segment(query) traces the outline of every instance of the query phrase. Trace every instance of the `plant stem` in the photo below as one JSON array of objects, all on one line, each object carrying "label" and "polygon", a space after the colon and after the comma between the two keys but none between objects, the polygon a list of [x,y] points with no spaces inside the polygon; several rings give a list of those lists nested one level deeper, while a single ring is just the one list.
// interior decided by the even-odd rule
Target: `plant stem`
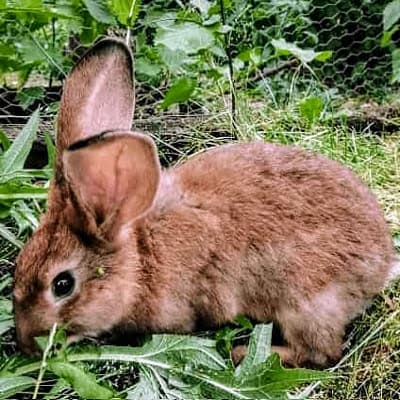
[{"label": "plant stem", "polygon": [[[56,30],[55,26],[56,22],[56,19],[53,17],[51,21],[52,31],[52,47],[54,53],[55,48]],[[53,75],[53,69],[50,70],[49,82],[49,86],[50,88],[52,87]]]},{"label": "plant stem", "polygon": [[[232,127],[236,132],[237,126],[236,103],[236,93],[234,75],[232,54],[231,49],[230,42],[228,38],[227,33],[224,33],[224,45],[228,60],[229,76],[230,84],[231,106]],[[226,17],[225,13],[224,0],[219,0],[220,9],[220,13],[223,26],[227,25],[226,24]]]},{"label": "plant stem", "polygon": [[57,324],[58,323],[54,323],[51,330],[45,350],[44,350],[39,372],[35,387],[34,393],[32,399],[32,400],[36,400],[38,395],[40,386],[47,366],[46,360],[49,352],[53,344],[54,337],[56,332]]}]

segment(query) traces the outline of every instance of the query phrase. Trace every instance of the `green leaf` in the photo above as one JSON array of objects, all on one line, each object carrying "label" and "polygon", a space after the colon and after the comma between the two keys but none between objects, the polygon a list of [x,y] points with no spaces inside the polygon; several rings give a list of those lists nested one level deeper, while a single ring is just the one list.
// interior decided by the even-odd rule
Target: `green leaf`
[{"label": "green leaf", "polygon": [[171,72],[175,73],[177,69],[184,65],[189,63],[192,59],[186,53],[181,50],[173,51],[168,48],[163,46],[158,46],[159,52],[162,61],[167,67]]},{"label": "green leaf", "polygon": [[25,184],[23,185],[14,183],[8,184],[9,183],[0,185],[0,200],[4,200],[31,199],[46,199],[47,197],[48,189],[46,188],[30,185]]},{"label": "green leaf", "polygon": [[11,317],[9,318],[0,320],[0,336],[2,335],[14,326],[14,321],[13,317]]},{"label": "green leaf", "polygon": [[36,210],[28,206],[28,204],[24,201],[21,200],[14,202],[11,208],[10,213],[14,219],[18,228],[18,237],[23,233],[28,230],[33,230],[37,228],[39,224],[38,216]]},{"label": "green leaf", "polygon": [[400,49],[394,49],[392,52],[392,83],[399,82],[400,82]]},{"label": "green leaf", "polygon": [[4,316],[10,316],[12,313],[13,307],[12,302],[10,299],[4,298],[0,298],[0,314]]},{"label": "green leaf", "polygon": [[185,22],[185,23],[173,25],[163,29],[159,29],[158,33],[155,40],[155,44],[160,44],[168,48],[173,51],[182,51],[188,54],[197,53],[199,50],[208,48],[212,46],[214,42],[214,38],[210,31],[200,25],[190,22]]},{"label": "green leaf", "polygon": [[383,19],[384,31],[389,31],[395,23],[399,20],[400,16],[400,0],[395,0],[388,4],[385,8],[383,14]]},{"label": "green leaf", "polygon": [[9,173],[23,168],[26,159],[29,153],[36,136],[39,124],[39,109],[32,114],[29,120],[20,133],[13,142],[9,149],[0,157],[0,175]]},{"label": "green leaf", "polygon": [[190,0],[190,3],[191,5],[199,10],[201,14],[206,15],[207,15],[209,10],[211,6],[211,2],[207,0]]},{"label": "green leaf", "polygon": [[103,346],[100,348],[90,348],[68,354],[68,361],[101,360],[105,360],[137,363],[143,365],[161,368],[170,369],[177,363],[189,363],[195,365],[201,365],[211,369],[219,369],[224,368],[225,362],[215,349],[215,341],[197,337],[164,334],[166,335],[153,335],[151,340],[140,347],[108,346]]},{"label": "green leaf", "polygon": [[135,71],[137,74],[141,74],[146,75],[151,77],[155,77],[159,76],[160,73],[162,68],[161,65],[154,63],[143,57],[141,57],[136,59],[135,64]]},{"label": "green leaf", "polygon": [[22,248],[23,244],[20,240],[16,238],[16,237],[7,227],[2,224],[0,224],[0,236],[7,240],[11,243],[18,248]]},{"label": "green leaf", "polygon": [[30,87],[28,88],[24,88],[20,91],[19,91],[17,95],[17,99],[23,109],[27,109],[30,106],[36,101],[38,100],[42,100],[45,93],[45,91],[43,87]]},{"label": "green leaf", "polygon": [[89,13],[96,21],[110,25],[114,25],[116,22],[114,17],[109,11],[107,3],[103,0],[82,0],[86,7]]},{"label": "green leaf", "polygon": [[56,153],[56,148],[51,135],[50,134],[46,132],[45,137],[44,135],[45,140],[48,158],[48,167],[52,169],[53,169],[55,165]]},{"label": "green leaf", "polygon": [[4,153],[10,147],[11,143],[7,136],[4,132],[5,131],[0,130],[0,143],[2,147]]},{"label": "green leaf", "polygon": [[384,31],[380,43],[382,47],[385,47],[389,45],[392,39],[393,34],[399,29],[399,25],[394,25],[392,29],[388,31]]},{"label": "green leaf", "polygon": [[113,398],[113,391],[97,383],[95,376],[85,371],[77,366],[67,362],[59,361],[49,360],[48,367],[52,372],[69,383],[76,392],[82,397],[86,399],[106,400]]},{"label": "green leaf", "polygon": [[160,398],[159,382],[155,378],[151,371],[147,369],[141,368],[139,375],[139,381],[132,389],[127,392],[127,399],[132,400],[159,400]]},{"label": "green leaf", "polygon": [[8,286],[11,284],[12,280],[11,276],[5,275],[0,279],[0,293]]},{"label": "green leaf", "polygon": [[140,0],[111,0],[110,6],[117,18],[120,23],[127,27],[132,27],[136,20],[139,12],[140,6]]},{"label": "green leaf", "polygon": [[165,109],[171,105],[184,102],[188,100],[192,94],[195,88],[197,83],[195,79],[184,77],[177,80],[170,88],[166,94],[161,105],[162,108]]},{"label": "green leaf", "polygon": [[34,41],[28,38],[25,38],[20,42],[16,44],[19,53],[20,53],[23,60],[25,64],[35,63],[39,63],[48,62],[45,53],[38,47]]},{"label": "green leaf", "polygon": [[292,55],[297,58],[304,63],[308,63],[315,60],[318,61],[323,62],[329,59],[332,55],[332,51],[326,51],[316,52],[311,49],[303,49],[299,48],[296,44],[287,42],[285,39],[281,39],[275,40],[275,39],[271,42],[274,47],[277,55]]},{"label": "green leaf", "polygon": [[242,394],[251,399],[270,398],[276,398],[276,396],[285,394],[286,391],[298,385],[318,380],[325,380],[333,377],[330,373],[323,371],[317,371],[302,369],[285,369],[281,367],[279,358],[277,354],[272,354],[266,362],[255,365],[235,379],[234,384]]},{"label": "green leaf", "polygon": [[30,377],[22,376],[18,376],[16,377],[0,377],[0,398],[5,399],[27,389],[35,385],[35,379]]},{"label": "green leaf", "polygon": [[250,337],[248,348],[248,353],[236,370],[236,375],[238,376],[245,373],[253,367],[258,364],[265,362],[271,354],[272,324],[258,324],[254,329]]},{"label": "green leaf", "polygon": [[63,391],[70,388],[70,386],[65,380],[60,378],[57,381],[53,386],[50,391],[50,392],[45,395],[43,399],[46,400],[57,400],[61,398],[64,398],[59,394]]},{"label": "green leaf", "polygon": [[300,113],[303,118],[307,119],[309,123],[313,123],[321,116],[324,106],[322,99],[319,97],[313,96],[305,99],[300,103],[299,107]]}]

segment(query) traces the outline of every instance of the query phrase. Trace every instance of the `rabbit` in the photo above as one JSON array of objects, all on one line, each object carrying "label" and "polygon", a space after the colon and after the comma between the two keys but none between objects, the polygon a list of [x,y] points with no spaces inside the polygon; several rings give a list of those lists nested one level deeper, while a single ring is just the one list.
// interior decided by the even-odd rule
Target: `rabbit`
[{"label": "rabbit", "polygon": [[34,337],[44,334],[56,323],[65,326],[69,340],[94,337],[120,329],[134,335],[140,333],[186,333],[219,327],[240,315],[262,322],[273,321],[282,331],[284,343],[274,349],[286,364],[326,366],[340,359],[346,325],[380,292],[398,264],[392,240],[382,212],[374,195],[348,168],[324,157],[296,147],[267,143],[260,141],[222,145],[191,157],[185,162],[167,169],[161,169],[154,142],[149,136],[131,131],[134,103],[132,56],[128,47],[116,39],[104,39],[92,47],[74,67],[64,85],[57,125],[55,174],[49,191],[47,212],[43,215],[40,224],[17,258],[13,292],[17,340],[21,349],[30,354],[37,352]]}]

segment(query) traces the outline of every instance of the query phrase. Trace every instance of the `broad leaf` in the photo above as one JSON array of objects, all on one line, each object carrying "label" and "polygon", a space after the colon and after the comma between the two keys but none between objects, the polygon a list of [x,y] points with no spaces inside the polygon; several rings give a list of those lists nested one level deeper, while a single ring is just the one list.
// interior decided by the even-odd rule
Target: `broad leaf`
[{"label": "broad leaf", "polygon": [[160,106],[164,109],[168,108],[171,105],[184,102],[188,100],[196,87],[196,81],[197,80],[185,77],[182,77],[175,82],[170,88],[167,92]]},{"label": "broad leaf", "polygon": [[315,60],[318,61],[323,62],[329,59],[332,55],[332,51],[326,51],[316,52],[311,49],[303,49],[299,48],[296,44],[288,42],[284,39],[280,39],[276,40],[275,39],[271,42],[276,50],[277,55],[292,55],[297,58],[304,63],[308,63]]},{"label": "broad leaf", "polygon": [[35,379],[30,377],[22,376],[17,376],[15,377],[0,377],[0,398],[5,399],[27,389],[35,385]]},{"label": "broad leaf", "polygon": [[139,12],[140,4],[140,0],[111,0],[110,5],[119,22],[125,26],[130,27],[134,24],[137,18]]},{"label": "broad leaf", "polygon": [[39,124],[39,110],[36,110],[32,115],[27,123],[6,152],[0,157],[0,175],[9,173],[23,168],[26,159],[31,149],[33,143],[35,139]]},{"label": "broad leaf", "polygon": [[247,372],[251,368],[258,364],[265,362],[271,354],[272,324],[260,324],[256,326],[251,334],[250,339],[248,346],[248,353],[236,370],[236,375],[238,376]]},{"label": "broad leaf", "polygon": [[152,340],[146,343],[141,347],[107,346],[103,346],[100,348],[91,348],[76,352],[71,352],[68,356],[68,361],[100,360],[104,360],[139,363],[138,364],[167,369],[173,368],[174,365],[183,363],[190,363],[194,365],[201,365],[213,369],[219,369],[224,368],[225,362],[215,349],[215,341],[196,337],[176,335],[153,335]]},{"label": "broad leaf", "polygon": [[303,118],[307,119],[309,123],[314,123],[320,116],[322,112],[324,107],[322,99],[318,97],[314,96],[305,99],[300,103],[299,107],[300,113]]},{"label": "broad leaf", "polygon": [[152,77],[156,77],[160,75],[162,68],[162,66],[156,63],[152,62],[146,58],[144,57],[140,57],[136,59],[135,64],[135,71],[137,74],[141,74],[146,75]]},{"label": "broad leaf", "polygon": [[168,48],[163,46],[158,46],[159,52],[162,61],[172,73],[175,73],[177,69],[178,69],[182,66],[191,62],[191,57],[181,50],[173,51]]},{"label": "broad leaf", "polygon": [[385,8],[383,14],[383,21],[384,29],[385,31],[389,31],[395,23],[399,20],[400,16],[400,0],[395,0],[388,4]]},{"label": "broad leaf", "polygon": [[195,7],[199,10],[201,14],[206,15],[207,15],[208,12],[211,6],[212,5],[210,1],[206,0],[190,0],[190,4],[194,7]]},{"label": "broad leaf", "polygon": [[143,399],[150,400],[159,400],[160,398],[159,383],[151,372],[150,370],[142,368],[140,372],[139,377],[139,382],[131,389],[127,393],[127,399],[134,400],[139,400]]},{"label": "broad leaf", "polygon": [[114,25],[116,21],[114,17],[110,12],[108,8],[107,2],[104,0],[82,0],[91,16],[97,21],[103,23],[110,25]]},{"label": "broad leaf", "polygon": [[205,28],[197,24],[190,22],[185,22],[185,23],[173,25],[159,30],[155,42],[156,44],[160,44],[168,48],[173,51],[182,51],[188,54],[197,53],[199,50],[211,47],[214,41],[213,35]]},{"label": "broad leaf", "polygon": [[85,399],[107,400],[113,398],[113,391],[97,383],[95,376],[85,371],[77,366],[67,362],[50,360],[48,363],[48,368],[55,374],[70,384],[75,391],[82,397]]}]

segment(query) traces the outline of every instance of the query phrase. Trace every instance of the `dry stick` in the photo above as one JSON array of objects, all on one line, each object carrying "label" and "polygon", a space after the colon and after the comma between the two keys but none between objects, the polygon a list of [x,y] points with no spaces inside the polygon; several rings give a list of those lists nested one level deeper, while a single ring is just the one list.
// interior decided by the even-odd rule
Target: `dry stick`
[{"label": "dry stick", "polygon": [[277,73],[285,69],[295,67],[298,65],[299,61],[297,59],[293,59],[282,63],[275,67],[269,68],[265,68],[255,76],[249,79],[248,78],[248,82],[252,83],[262,79],[264,79]]},{"label": "dry stick", "polygon": [[32,399],[32,400],[36,400],[38,395],[40,386],[47,366],[46,360],[49,352],[53,344],[54,337],[56,332],[57,324],[58,323],[54,323],[51,330],[46,347],[43,353],[42,359],[38,376],[35,387],[34,393]]},{"label": "dry stick", "polygon": [[[224,33],[224,41],[225,49],[227,54],[228,62],[229,74],[230,84],[231,104],[232,124],[233,130],[237,131],[236,100],[236,94],[234,77],[233,64],[231,48],[229,41],[227,37],[227,33]],[[221,19],[224,27],[226,25],[226,21],[225,10],[223,0],[219,0]]]}]

